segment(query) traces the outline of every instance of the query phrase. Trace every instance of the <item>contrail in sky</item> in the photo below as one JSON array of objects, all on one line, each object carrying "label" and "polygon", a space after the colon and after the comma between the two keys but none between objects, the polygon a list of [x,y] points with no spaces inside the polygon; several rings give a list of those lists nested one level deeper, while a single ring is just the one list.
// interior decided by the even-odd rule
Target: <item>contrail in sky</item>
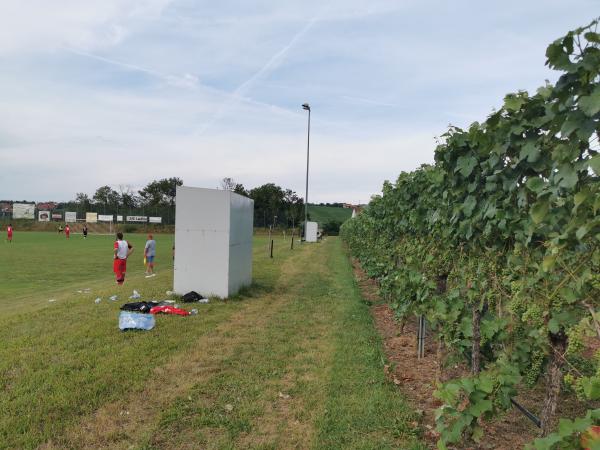
[{"label": "contrail in sky", "polygon": [[262,77],[276,68],[282,61],[291,48],[309,31],[322,15],[320,14],[311,19],[284,47],[272,56],[262,68],[241,84],[230,94],[228,98],[218,109],[213,117],[198,131],[198,135],[201,135],[208,130],[211,126],[225,115],[235,103],[242,99],[246,92]]}]

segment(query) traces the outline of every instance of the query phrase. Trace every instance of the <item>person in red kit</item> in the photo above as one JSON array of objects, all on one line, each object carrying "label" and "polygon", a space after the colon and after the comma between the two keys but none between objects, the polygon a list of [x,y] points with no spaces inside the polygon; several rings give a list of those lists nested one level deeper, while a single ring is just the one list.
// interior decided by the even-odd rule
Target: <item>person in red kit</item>
[{"label": "person in red kit", "polygon": [[65,235],[68,240],[70,236],[70,226],[67,224],[65,227]]},{"label": "person in red kit", "polygon": [[12,224],[9,224],[7,228],[7,241],[12,244],[13,230]]},{"label": "person in red kit", "polygon": [[123,239],[123,235],[120,231],[117,234],[117,239],[114,244],[114,256],[113,269],[115,273],[116,279],[116,284],[121,285],[125,282],[126,265],[126,261],[133,251],[132,245]]}]

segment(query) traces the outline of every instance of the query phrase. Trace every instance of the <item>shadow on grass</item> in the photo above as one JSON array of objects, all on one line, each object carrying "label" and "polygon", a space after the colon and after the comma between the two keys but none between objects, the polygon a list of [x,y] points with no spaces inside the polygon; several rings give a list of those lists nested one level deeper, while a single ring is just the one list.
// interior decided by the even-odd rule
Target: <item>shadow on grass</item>
[{"label": "shadow on grass", "polygon": [[242,287],[238,293],[234,295],[224,299],[218,299],[227,302],[240,302],[245,300],[264,296],[265,295],[271,293],[276,289],[273,283],[267,283],[259,281],[254,281],[250,286]]}]

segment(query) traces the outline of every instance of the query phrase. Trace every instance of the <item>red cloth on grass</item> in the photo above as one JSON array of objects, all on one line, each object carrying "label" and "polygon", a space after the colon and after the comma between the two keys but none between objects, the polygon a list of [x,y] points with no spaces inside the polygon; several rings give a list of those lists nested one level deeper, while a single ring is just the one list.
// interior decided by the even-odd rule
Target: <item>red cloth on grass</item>
[{"label": "red cloth on grass", "polygon": [[175,314],[177,315],[186,316],[190,314],[189,312],[183,309],[178,308],[171,306],[155,306],[150,309],[150,313],[153,314],[163,313],[168,314]]}]

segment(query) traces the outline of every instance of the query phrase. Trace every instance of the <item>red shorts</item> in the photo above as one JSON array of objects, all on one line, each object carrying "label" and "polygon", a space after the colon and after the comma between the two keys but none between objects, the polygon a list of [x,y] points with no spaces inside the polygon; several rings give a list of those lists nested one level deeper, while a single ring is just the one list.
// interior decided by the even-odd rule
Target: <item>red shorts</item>
[{"label": "red shorts", "polygon": [[126,269],[126,261],[127,260],[123,259],[115,258],[113,264],[113,269],[116,276],[116,278],[117,282],[121,282],[124,280]]}]

